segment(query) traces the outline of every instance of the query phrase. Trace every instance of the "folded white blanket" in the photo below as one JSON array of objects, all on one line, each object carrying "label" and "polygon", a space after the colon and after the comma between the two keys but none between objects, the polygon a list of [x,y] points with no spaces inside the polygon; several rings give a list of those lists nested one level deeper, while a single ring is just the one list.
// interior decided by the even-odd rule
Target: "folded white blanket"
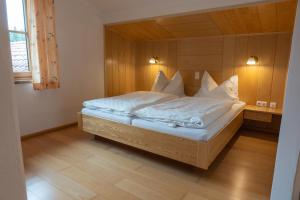
[{"label": "folded white blanket", "polygon": [[180,126],[190,128],[204,128],[208,126],[212,122],[230,110],[234,102],[233,101],[202,97],[185,97],[176,99],[163,103],[150,106],[136,111],[135,115],[143,119],[151,121],[157,121],[167,123],[171,126],[175,127]]},{"label": "folded white blanket", "polygon": [[129,93],[124,95],[98,99],[86,101],[83,104],[84,107],[94,110],[99,110],[105,112],[116,114],[124,116],[132,116],[134,112],[135,111],[144,107],[158,103],[159,103],[177,98],[177,96],[171,94],[155,92],[138,91],[138,92]]}]

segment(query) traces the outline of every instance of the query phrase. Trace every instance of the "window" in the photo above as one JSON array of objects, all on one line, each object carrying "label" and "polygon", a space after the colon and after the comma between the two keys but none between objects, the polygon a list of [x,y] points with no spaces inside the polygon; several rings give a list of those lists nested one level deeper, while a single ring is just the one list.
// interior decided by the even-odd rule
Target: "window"
[{"label": "window", "polygon": [[28,36],[26,18],[26,0],[6,0],[7,9],[8,25],[10,43],[12,60],[12,66],[14,74],[17,81],[30,80],[31,78],[29,54],[28,41]]}]

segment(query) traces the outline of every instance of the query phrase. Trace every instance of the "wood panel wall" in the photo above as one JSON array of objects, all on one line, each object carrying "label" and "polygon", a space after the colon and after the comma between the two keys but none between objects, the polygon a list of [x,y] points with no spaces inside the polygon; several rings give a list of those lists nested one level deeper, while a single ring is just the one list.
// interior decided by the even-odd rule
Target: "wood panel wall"
[{"label": "wood panel wall", "polygon": [[[150,90],[156,74],[158,70],[163,70],[170,79],[178,69],[184,77],[186,95],[193,95],[199,88],[201,84],[201,80],[194,80],[194,72],[200,72],[200,79],[204,71],[207,70],[219,84],[234,74],[239,74],[239,91],[240,99],[249,104],[255,104],[256,100],[273,101],[277,102],[279,107],[282,107],[291,41],[291,34],[286,33],[284,34],[273,34],[259,35],[237,36],[211,37],[205,38],[176,40],[153,42],[137,42],[136,47],[136,90]],[[252,55],[258,56],[260,63],[256,66],[246,66],[247,58]],[[158,56],[161,62],[159,65],[151,65],[147,62],[151,56]]]},{"label": "wood panel wall", "polygon": [[128,40],[113,32],[106,28],[105,33],[105,92],[106,96],[113,96],[130,92],[135,90],[135,70],[136,44]]}]

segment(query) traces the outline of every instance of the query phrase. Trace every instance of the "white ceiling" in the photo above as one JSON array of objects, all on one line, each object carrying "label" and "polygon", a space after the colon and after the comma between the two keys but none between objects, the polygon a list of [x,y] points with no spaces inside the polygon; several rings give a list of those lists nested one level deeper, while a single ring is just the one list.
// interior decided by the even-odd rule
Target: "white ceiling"
[{"label": "white ceiling", "polygon": [[266,1],[277,1],[275,0],[88,0],[99,10],[100,16],[102,16],[104,23],[110,23],[126,21],[137,19],[140,19],[158,16],[170,15],[180,13],[195,11],[212,9],[232,6],[236,6],[244,4],[248,4]]}]

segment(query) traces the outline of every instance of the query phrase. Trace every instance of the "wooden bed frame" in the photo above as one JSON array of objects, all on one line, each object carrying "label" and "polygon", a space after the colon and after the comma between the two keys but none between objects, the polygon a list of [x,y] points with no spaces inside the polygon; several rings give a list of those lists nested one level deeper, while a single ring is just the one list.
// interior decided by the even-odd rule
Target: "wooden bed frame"
[{"label": "wooden bed frame", "polygon": [[243,111],[241,111],[221,130],[213,137],[207,141],[197,141],[150,130],[140,128],[107,120],[93,117],[79,113],[78,114],[78,123],[79,129],[92,134],[128,145],[169,158],[207,170],[211,164],[235,134],[241,126],[243,122]]}]

